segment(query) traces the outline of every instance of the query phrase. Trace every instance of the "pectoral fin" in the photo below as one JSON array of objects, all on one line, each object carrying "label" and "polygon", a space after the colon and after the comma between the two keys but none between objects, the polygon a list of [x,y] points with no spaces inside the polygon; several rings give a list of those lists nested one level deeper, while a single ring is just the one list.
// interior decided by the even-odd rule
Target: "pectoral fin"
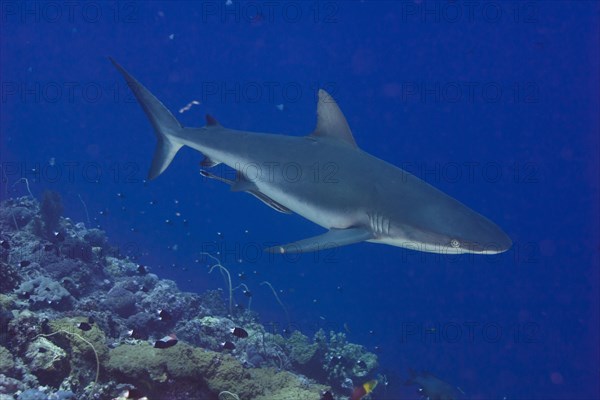
[{"label": "pectoral fin", "polygon": [[264,250],[273,253],[296,253],[318,251],[342,246],[368,240],[373,238],[372,232],[364,228],[357,228],[337,229],[333,228],[325,233],[320,235],[284,245],[271,247]]}]

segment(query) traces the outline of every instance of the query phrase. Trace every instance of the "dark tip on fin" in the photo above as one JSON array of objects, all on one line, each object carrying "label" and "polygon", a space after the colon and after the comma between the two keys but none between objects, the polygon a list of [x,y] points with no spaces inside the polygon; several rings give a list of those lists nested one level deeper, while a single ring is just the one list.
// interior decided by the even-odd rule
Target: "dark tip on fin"
[{"label": "dark tip on fin", "polygon": [[206,122],[207,126],[220,126],[220,124],[217,120],[216,118],[209,114],[206,114]]}]

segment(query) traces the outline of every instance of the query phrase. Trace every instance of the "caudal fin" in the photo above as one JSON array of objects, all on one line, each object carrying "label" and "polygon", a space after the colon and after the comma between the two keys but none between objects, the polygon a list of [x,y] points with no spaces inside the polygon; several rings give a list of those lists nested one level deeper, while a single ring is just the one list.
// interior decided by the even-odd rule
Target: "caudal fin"
[{"label": "caudal fin", "polygon": [[182,126],[165,106],[147,89],[141,84],[113,59],[109,57],[112,63],[123,76],[154,128],[158,140],[148,177],[150,180],[155,178],[163,172],[168,167],[178,150],[183,146],[176,138],[176,132],[184,128]]}]

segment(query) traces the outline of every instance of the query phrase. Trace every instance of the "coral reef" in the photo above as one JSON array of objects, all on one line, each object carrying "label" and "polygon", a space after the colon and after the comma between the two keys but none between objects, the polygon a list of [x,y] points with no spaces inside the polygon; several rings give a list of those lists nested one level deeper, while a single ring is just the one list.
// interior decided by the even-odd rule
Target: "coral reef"
[{"label": "coral reef", "polygon": [[[174,281],[163,279],[114,251],[103,232],[62,217],[63,207],[58,193],[46,192],[40,205],[32,196],[6,200],[0,204],[1,241],[0,258],[0,400],[18,400],[87,399],[108,400],[123,398],[122,393],[134,388],[150,399],[186,399],[255,400],[320,399],[323,391],[332,391],[338,399],[348,395],[344,382],[373,376],[378,359],[359,345],[348,343],[344,334],[319,331],[312,339],[295,330],[288,338],[268,332],[257,320],[257,314],[238,308],[230,308],[230,282],[226,294],[219,290],[196,293],[181,292]],[[232,328],[242,326],[248,337],[239,338],[232,335]],[[156,342],[165,337],[170,341],[176,336],[178,342],[157,347]],[[231,348],[224,349],[224,342],[231,342]]]}]

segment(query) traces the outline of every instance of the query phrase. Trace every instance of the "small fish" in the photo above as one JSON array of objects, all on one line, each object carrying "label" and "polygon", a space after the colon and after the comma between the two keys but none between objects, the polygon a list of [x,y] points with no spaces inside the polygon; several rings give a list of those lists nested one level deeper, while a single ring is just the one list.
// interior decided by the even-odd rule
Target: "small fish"
[{"label": "small fish", "polygon": [[168,321],[172,319],[172,318],[171,314],[167,311],[163,309],[162,309],[157,310],[157,311],[159,318],[159,320],[164,321]]},{"label": "small fish", "polygon": [[175,334],[173,333],[162,338],[154,343],[154,347],[162,349],[171,347],[178,343],[178,341]]},{"label": "small fish", "polygon": [[149,337],[139,329],[132,329],[127,331],[127,335],[132,338],[134,339],[141,340],[145,340]]},{"label": "small fish", "polygon": [[373,391],[376,386],[377,386],[378,382],[377,380],[371,380],[367,382],[360,386],[355,388],[350,398],[350,400],[358,400],[362,399],[367,395]]},{"label": "small fish", "polygon": [[363,360],[359,360],[358,359],[357,364],[360,368],[366,368],[367,366],[367,365]]},{"label": "small fish", "polygon": [[230,341],[226,341],[221,343],[221,347],[226,350],[233,350],[236,348],[235,344]]},{"label": "small fish", "polygon": [[24,291],[19,294],[19,296],[20,298],[25,299],[29,299],[31,295],[32,294],[26,291]]},{"label": "small fish", "polygon": [[341,355],[336,355],[338,356],[333,356],[330,361],[330,362],[334,364],[334,365],[342,362],[343,358],[343,356]]},{"label": "small fish", "polygon": [[44,247],[44,250],[47,251],[52,251],[54,249],[54,245],[50,244],[46,244]]},{"label": "small fish", "polygon": [[63,232],[59,231],[54,231],[56,232],[53,232],[54,239],[59,242],[61,242],[65,240],[65,236]]},{"label": "small fish", "polygon": [[1,239],[0,244],[4,249],[9,250],[10,248],[11,247],[9,242],[7,241],[9,240],[2,240]]},{"label": "small fish", "polygon": [[319,400],[334,400],[333,393],[332,395],[331,391],[323,391],[321,394],[321,399]]},{"label": "small fish", "polygon": [[137,269],[137,272],[141,275],[146,275],[148,272],[147,268],[145,266],[141,265],[139,265]]},{"label": "small fish", "polygon": [[137,389],[126,389],[116,398],[112,400],[148,400],[147,396],[143,396],[141,392]]},{"label": "small fish", "polygon": [[448,383],[440,379],[429,372],[425,371],[418,372],[412,369],[409,369],[410,378],[405,383],[405,385],[417,385],[419,389],[419,393],[431,399],[456,399],[459,395],[455,387]]},{"label": "small fish", "polygon": [[242,328],[236,327],[229,330],[235,336],[239,338],[247,338],[248,336],[248,332]]},{"label": "small fish", "polygon": [[88,323],[90,324],[94,324],[95,322],[95,318],[93,316],[89,316],[88,319]]},{"label": "small fish", "polygon": [[89,323],[85,322],[82,322],[77,325],[78,328],[84,331],[88,331],[92,329],[92,327]]},{"label": "small fish", "polygon": [[251,296],[252,298],[252,292],[248,290],[244,290],[243,293],[245,296],[250,298]]},{"label": "small fish", "polygon": [[31,263],[31,262],[27,260],[24,260],[20,262],[20,267],[24,268],[30,265]]}]

